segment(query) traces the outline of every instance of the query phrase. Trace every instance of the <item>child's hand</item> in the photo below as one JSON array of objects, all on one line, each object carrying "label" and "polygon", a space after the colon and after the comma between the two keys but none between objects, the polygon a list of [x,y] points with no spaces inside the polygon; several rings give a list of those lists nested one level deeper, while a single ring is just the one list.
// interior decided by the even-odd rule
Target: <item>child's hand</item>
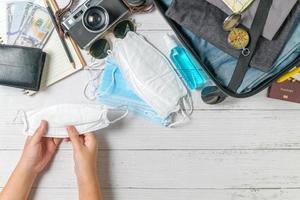
[{"label": "child's hand", "polygon": [[98,182],[97,181],[97,141],[95,135],[91,133],[82,135],[80,135],[74,126],[68,126],[67,129],[69,136],[73,146],[75,167],[75,171],[78,179],[79,185],[84,184],[90,183],[94,181]]},{"label": "child's hand", "polygon": [[53,158],[57,150],[60,143],[61,143],[61,139],[52,138],[48,138],[42,137],[47,133],[48,129],[48,125],[47,121],[42,121],[39,128],[38,128],[33,136],[29,136],[27,139],[23,152],[21,159],[18,166],[32,173],[37,175],[44,170],[49,163]]}]

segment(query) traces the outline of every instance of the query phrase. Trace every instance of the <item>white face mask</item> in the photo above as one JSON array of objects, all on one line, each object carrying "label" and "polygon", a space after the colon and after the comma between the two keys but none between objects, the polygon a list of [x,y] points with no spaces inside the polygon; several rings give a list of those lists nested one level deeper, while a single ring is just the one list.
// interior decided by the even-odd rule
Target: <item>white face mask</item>
[{"label": "white face mask", "polygon": [[[192,102],[188,100],[189,95],[186,88],[174,70],[171,64],[166,57],[142,37],[133,32],[128,32],[126,37],[124,39],[116,41],[112,55],[118,63],[124,76],[138,95],[158,113],[162,118],[166,118],[173,113],[177,113],[182,110],[188,101],[191,111],[192,109]],[[186,112],[184,116],[187,116]]]},{"label": "white face mask", "polygon": [[112,110],[109,109],[104,106],[100,105],[96,105],[66,104],[62,104],[49,107],[41,110],[24,112],[21,118],[25,125],[25,135],[33,135],[40,124],[41,120],[45,120],[49,122],[48,133],[44,137],[68,138],[68,134],[66,130],[66,126],[70,125],[74,125],[78,131],[78,132],[82,134],[100,130],[121,119],[127,114],[127,111],[117,118],[112,121],[108,120],[108,114],[112,114]]}]

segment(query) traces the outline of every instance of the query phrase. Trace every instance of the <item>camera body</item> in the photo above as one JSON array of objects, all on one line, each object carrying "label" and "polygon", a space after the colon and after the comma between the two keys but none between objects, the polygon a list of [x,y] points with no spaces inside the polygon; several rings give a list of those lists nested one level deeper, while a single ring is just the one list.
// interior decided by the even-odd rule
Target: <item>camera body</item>
[{"label": "camera body", "polygon": [[75,40],[81,49],[85,49],[89,47],[93,42],[101,37],[109,29],[118,21],[129,13],[128,9],[121,0],[88,0],[80,6],[75,11],[68,15],[63,19],[62,26],[65,31]]}]

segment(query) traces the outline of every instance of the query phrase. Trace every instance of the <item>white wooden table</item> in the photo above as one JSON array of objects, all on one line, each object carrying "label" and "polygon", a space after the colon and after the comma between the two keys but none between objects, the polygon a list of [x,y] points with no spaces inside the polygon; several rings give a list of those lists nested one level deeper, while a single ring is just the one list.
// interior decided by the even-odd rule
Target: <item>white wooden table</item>
[{"label": "white wooden table", "polygon": [[[214,106],[208,106],[203,104],[200,99],[200,94],[194,94],[195,111],[191,123],[182,128],[174,129],[169,129],[158,126],[133,116],[131,116],[111,127],[102,131],[98,138],[100,144],[99,155],[99,169],[105,200],[258,200],[299,200],[300,193],[300,105],[267,99],[265,91],[258,95],[249,99],[239,100],[230,98],[222,104]],[[19,90],[12,89],[5,87],[0,87],[0,187],[4,186],[5,182],[15,166],[20,156],[25,138],[22,134],[22,123],[13,121],[19,109],[29,109],[61,103],[82,103],[87,102],[83,96],[83,90],[86,80],[86,75],[83,71],[33,97],[28,97],[21,95]],[[33,199],[44,200],[66,200],[77,199],[77,187],[73,168],[72,153],[70,144],[63,144],[48,172],[42,177],[32,195]],[[140,25],[138,31],[163,50],[167,50],[161,36],[171,30],[156,11],[152,14],[136,16],[136,20]]]}]

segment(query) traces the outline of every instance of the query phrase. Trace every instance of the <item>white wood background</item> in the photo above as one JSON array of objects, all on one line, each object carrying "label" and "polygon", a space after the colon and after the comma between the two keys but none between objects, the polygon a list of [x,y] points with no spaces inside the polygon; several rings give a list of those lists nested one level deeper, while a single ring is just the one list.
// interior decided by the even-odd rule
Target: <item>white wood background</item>
[{"label": "white wood background", "polygon": [[[133,116],[131,116],[107,129],[100,131],[98,138],[100,144],[99,155],[99,172],[104,193],[106,200],[225,200],[299,200],[300,194],[300,105],[273,100],[266,98],[266,91],[251,98],[242,100],[230,98],[222,104],[213,106],[202,104],[199,93],[194,94],[195,111],[190,124],[178,129],[169,129],[158,126]],[[22,134],[22,124],[14,119],[18,110],[47,106],[60,103],[87,103],[83,95],[83,90],[87,77],[85,72],[81,72],[33,97],[22,96],[18,90],[0,86],[0,187],[2,188],[19,159],[25,138]],[[73,168],[72,153],[70,144],[63,144],[49,170],[45,173],[36,186],[32,194],[33,199],[42,200],[52,200],[77,199],[77,187]],[[160,15],[156,12],[151,14],[137,16],[136,21],[139,25],[139,32],[143,34],[152,42],[163,50],[167,50],[161,37],[167,32],[171,31]]]}]

